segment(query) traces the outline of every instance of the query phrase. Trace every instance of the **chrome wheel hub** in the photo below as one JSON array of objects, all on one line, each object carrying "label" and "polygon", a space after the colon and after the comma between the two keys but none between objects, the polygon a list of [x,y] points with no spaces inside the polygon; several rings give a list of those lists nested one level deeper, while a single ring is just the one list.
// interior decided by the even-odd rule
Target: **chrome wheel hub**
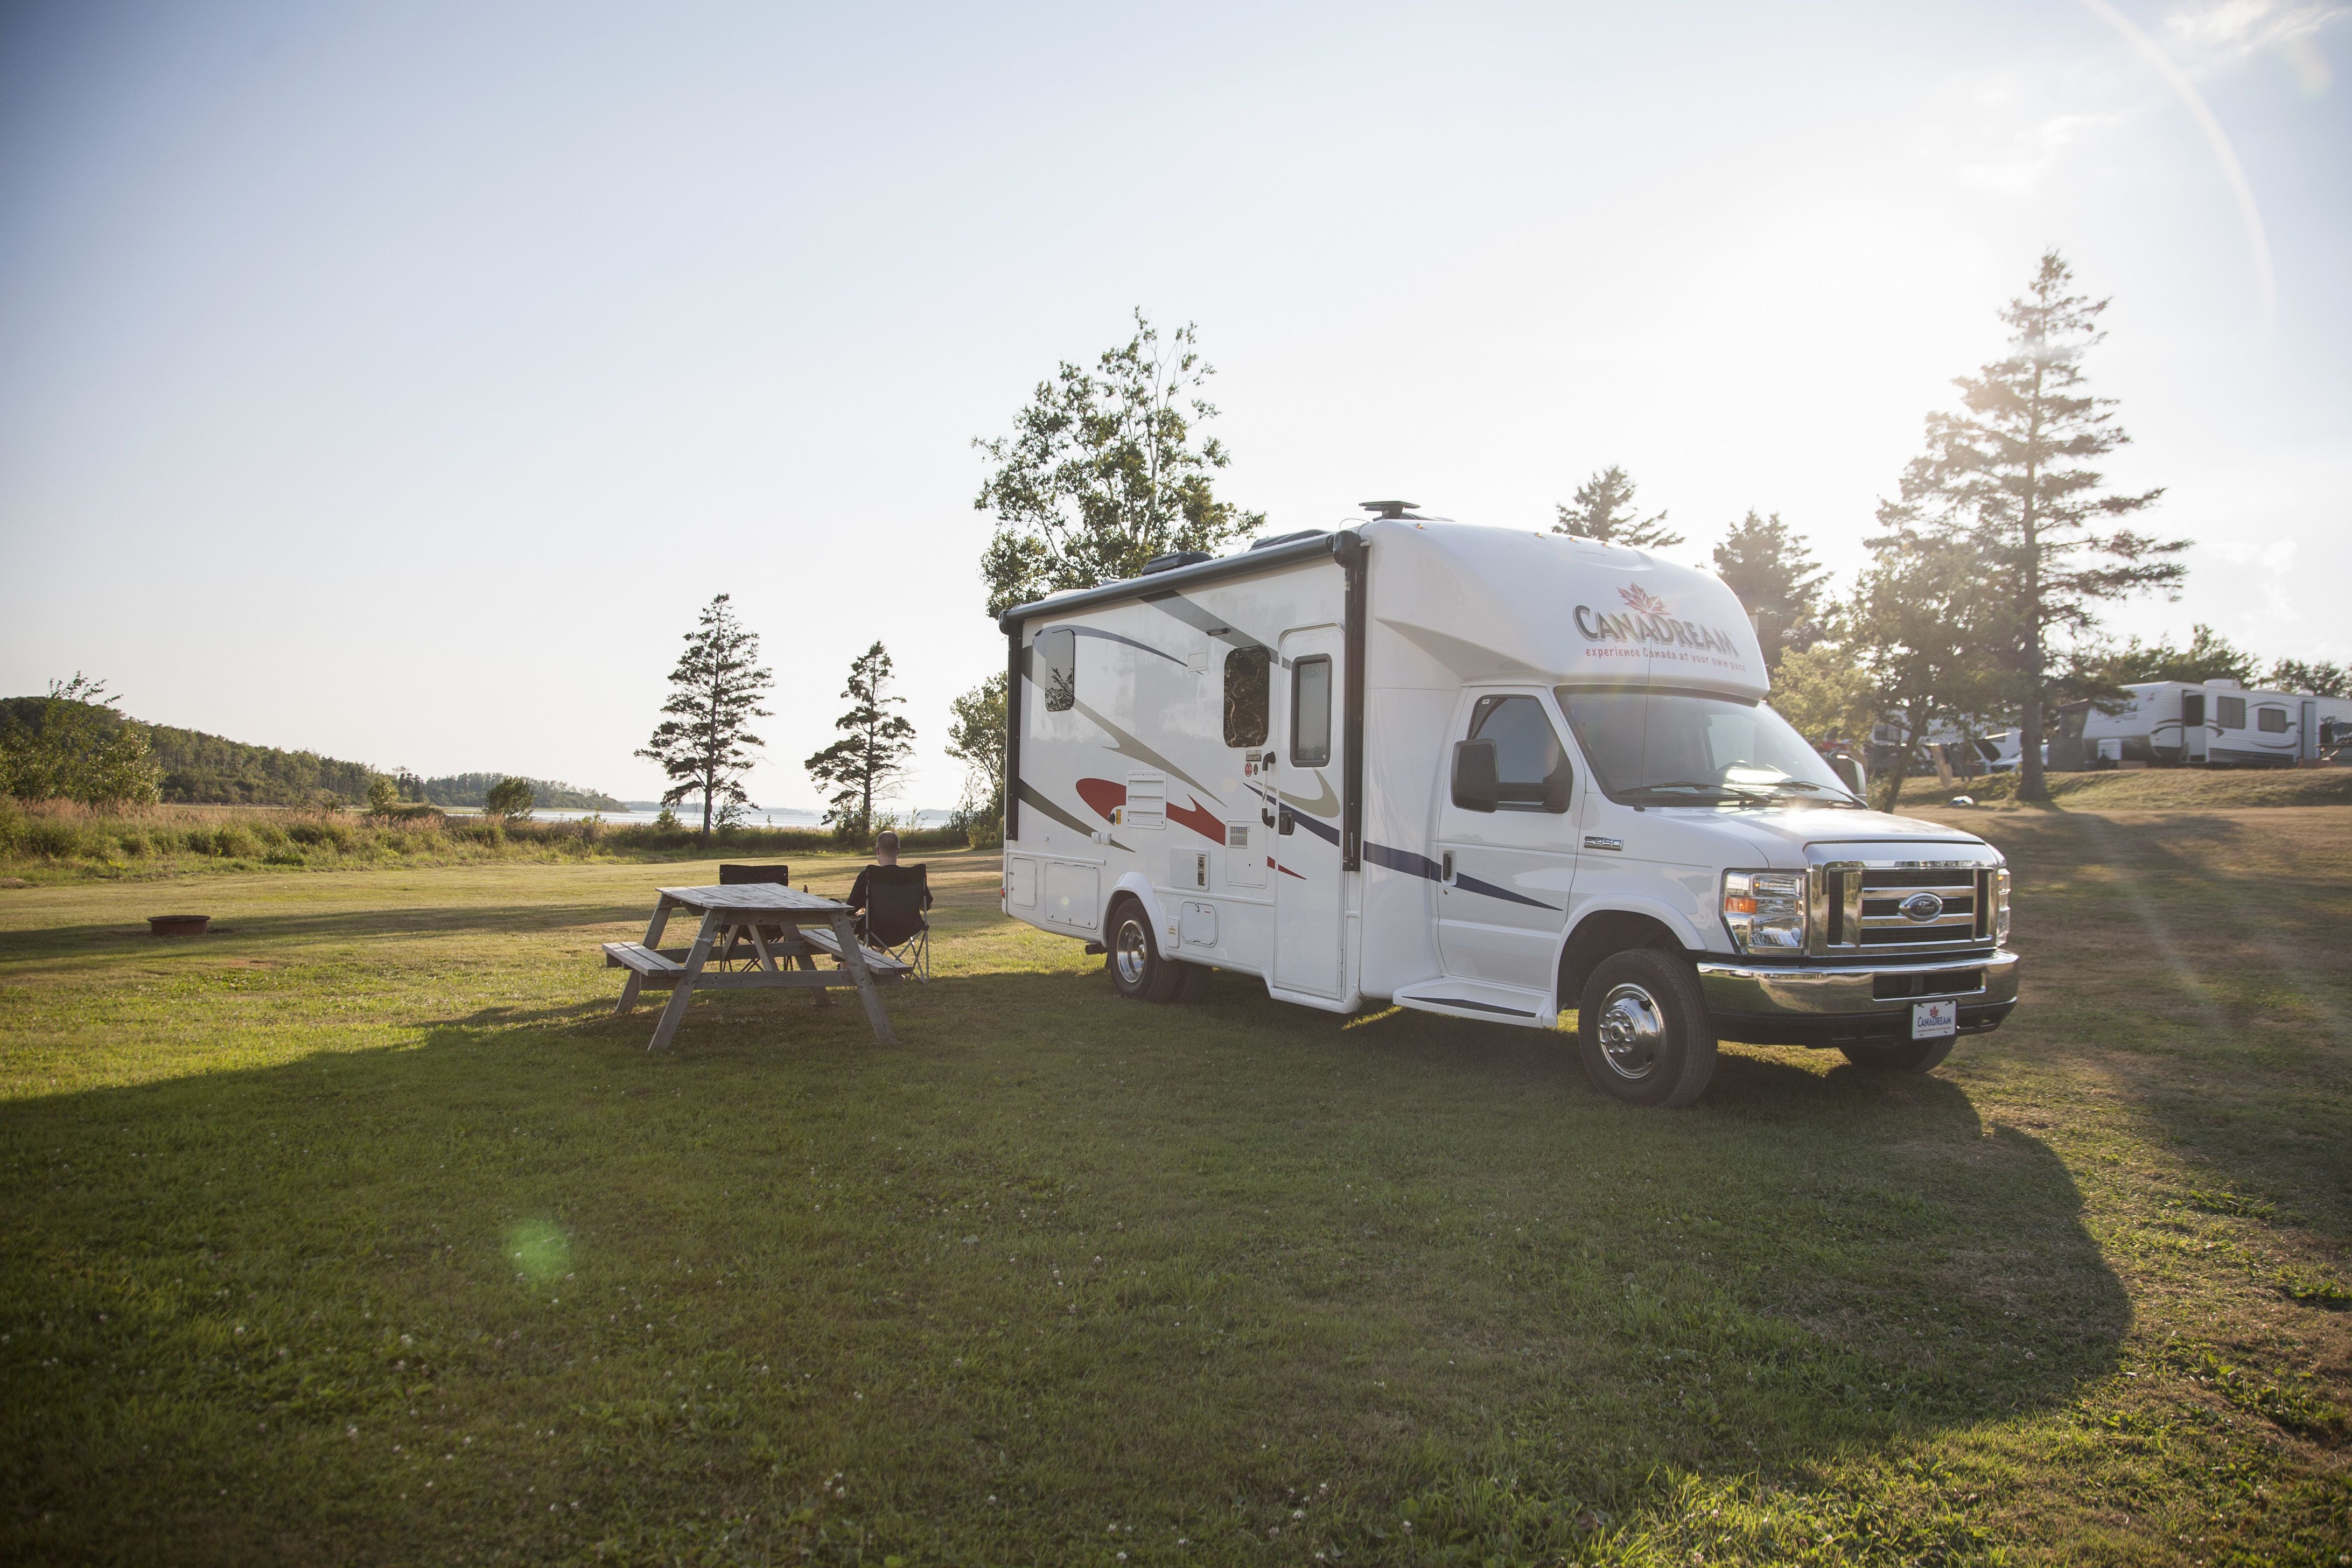
[{"label": "chrome wheel hub", "polygon": [[1142,984],[1148,957],[1146,934],[1139,922],[1130,920],[1120,924],[1114,946],[1114,959],[1119,979],[1124,985],[1133,987]]},{"label": "chrome wheel hub", "polygon": [[1618,1077],[1630,1080],[1641,1080],[1654,1070],[1668,1033],[1664,1013],[1654,996],[1643,986],[1627,983],[1612,988],[1602,1002],[1597,1031],[1604,1060]]}]

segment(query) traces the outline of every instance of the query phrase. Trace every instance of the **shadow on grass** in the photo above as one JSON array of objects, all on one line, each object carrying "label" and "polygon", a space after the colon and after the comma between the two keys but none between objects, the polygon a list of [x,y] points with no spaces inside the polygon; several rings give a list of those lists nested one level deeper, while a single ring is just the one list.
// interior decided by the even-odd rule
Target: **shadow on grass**
[{"label": "shadow on grass", "polygon": [[644,925],[654,901],[650,896],[641,900],[500,906],[470,905],[394,907],[310,913],[218,916],[205,935],[192,937],[156,937],[141,921],[12,930],[5,934],[11,957],[16,959],[139,955],[202,957],[210,952],[241,953],[247,944],[350,942],[449,935],[471,937],[496,931],[528,933],[611,925]]},{"label": "shadow on grass", "polygon": [[[413,1046],[26,1101],[0,1110],[9,1255],[47,1262],[5,1279],[5,1317],[28,1330],[0,1348],[18,1405],[0,1460],[26,1510],[87,1521],[58,1555],[134,1557],[193,1518],[215,1561],[299,1541],[308,1554],[420,1560],[558,1497],[583,1499],[583,1524],[774,1503],[779,1477],[853,1473],[877,1541],[926,1541],[934,1557],[1070,1560],[1108,1517],[1197,1521],[1311,1474],[1377,1512],[1482,1474],[1512,1474],[1540,1517],[1510,1538],[1567,1528],[1582,1503],[1641,1498],[1658,1468],[1806,1470],[1851,1449],[2057,1405],[2110,1370],[2129,1314],[2061,1162],[2032,1137],[1986,1127],[1950,1081],[1883,1079],[1785,1052],[1728,1052],[1708,1100],[1679,1115],[1629,1110],[1586,1089],[1567,1037],[1407,1013],[1346,1020],[1272,1003],[1254,980],[1216,974],[1189,1007],[1121,1004],[1097,972],[951,976],[887,995],[903,1047],[877,1047],[857,1006],[751,993],[698,999],[672,1054],[645,1053],[653,1012],[612,1017],[609,994],[553,1007],[478,1009],[426,1025]],[[371,1469],[409,1461],[353,1444],[425,1409],[465,1412],[479,1458],[432,1516],[394,1500]],[[568,1238],[561,1296],[593,1305],[558,1313],[507,1257],[526,1220]],[[584,1447],[534,1440],[604,1406],[638,1413]],[[977,1498],[988,1490],[1027,1500],[1017,1546]],[[305,1384],[314,1353],[381,1345]],[[672,1396],[722,1386],[728,1415]]]}]

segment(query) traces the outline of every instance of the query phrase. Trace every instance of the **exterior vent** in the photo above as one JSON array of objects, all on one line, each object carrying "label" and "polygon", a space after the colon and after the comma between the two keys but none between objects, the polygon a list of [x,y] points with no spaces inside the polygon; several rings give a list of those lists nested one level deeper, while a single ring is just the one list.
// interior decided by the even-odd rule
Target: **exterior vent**
[{"label": "exterior vent", "polygon": [[1140,575],[1151,575],[1209,561],[1214,558],[1208,552],[1195,550],[1185,550],[1163,553],[1151,558],[1141,568]]},{"label": "exterior vent", "polygon": [[1255,541],[1248,547],[1250,551],[1256,551],[1309,539],[1326,536],[1330,531],[1309,529]]}]

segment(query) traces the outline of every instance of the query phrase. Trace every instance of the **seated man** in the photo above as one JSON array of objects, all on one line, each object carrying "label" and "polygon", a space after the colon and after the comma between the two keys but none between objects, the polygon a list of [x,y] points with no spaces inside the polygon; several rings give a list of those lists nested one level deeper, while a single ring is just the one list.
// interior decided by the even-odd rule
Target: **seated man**
[{"label": "seated man", "polygon": [[[894,830],[885,829],[876,837],[876,864],[861,869],[845,901],[854,910],[864,911],[868,906],[873,884],[877,881],[897,882],[916,879],[911,876],[898,874],[899,835]],[[926,879],[921,904],[928,910],[932,901]],[[874,875],[878,869],[885,872],[880,878]],[[910,872],[919,870],[910,867]]]}]

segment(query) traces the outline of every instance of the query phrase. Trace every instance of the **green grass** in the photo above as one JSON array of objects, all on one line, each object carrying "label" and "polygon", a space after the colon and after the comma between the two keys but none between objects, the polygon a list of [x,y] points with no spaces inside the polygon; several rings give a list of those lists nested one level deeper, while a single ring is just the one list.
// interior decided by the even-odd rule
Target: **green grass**
[{"label": "green grass", "polygon": [[[698,999],[671,1055],[647,1056],[651,1011],[616,1019],[594,943],[635,931],[656,882],[700,879],[697,867],[499,864],[0,890],[0,1147],[7,1261],[0,1280],[0,1557],[25,1563],[2336,1563],[2352,1545],[2347,1476],[2352,999],[2340,939],[2352,913],[2352,810],[1955,815],[2011,852],[2029,975],[2018,1018],[1925,1079],[1867,1076],[1831,1054],[1729,1048],[1707,1099],[1683,1114],[1624,1110],[1585,1089],[1565,1038],[1393,1012],[1345,1020],[1276,1005],[1239,976],[1171,1009],[1122,1005],[1076,947],[1000,918],[993,858],[940,857],[939,981],[889,995],[902,1047],[877,1047],[855,1005],[742,993]],[[211,938],[148,939],[139,917],[188,903],[216,914]],[[844,885],[850,861],[808,864],[819,889]]]},{"label": "green grass", "polygon": [[[2195,809],[2280,806],[2352,805],[2352,765],[2308,769],[2218,769],[2156,768],[2045,774],[2053,802],[2063,808],[2095,810]],[[2014,807],[2015,773],[2005,773],[1943,785],[1931,779],[1906,779],[1900,809],[1944,804],[1956,795],[1967,795],[1984,806]]]},{"label": "green grass", "polygon": [[[98,879],[159,880],[194,874],[394,868],[497,862],[651,862],[716,858],[761,859],[840,852],[844,847],[827,829],[721,826],[706,841],[694,826],[581,820],[504,822],[413,806],[386,816],[337,809],[173,805],[95,808],[68,802],[16,803],[0,795],[0,887]],[[960,829],[908,830],[901,840],[910,852],[961,849],[968,840]]]}]

